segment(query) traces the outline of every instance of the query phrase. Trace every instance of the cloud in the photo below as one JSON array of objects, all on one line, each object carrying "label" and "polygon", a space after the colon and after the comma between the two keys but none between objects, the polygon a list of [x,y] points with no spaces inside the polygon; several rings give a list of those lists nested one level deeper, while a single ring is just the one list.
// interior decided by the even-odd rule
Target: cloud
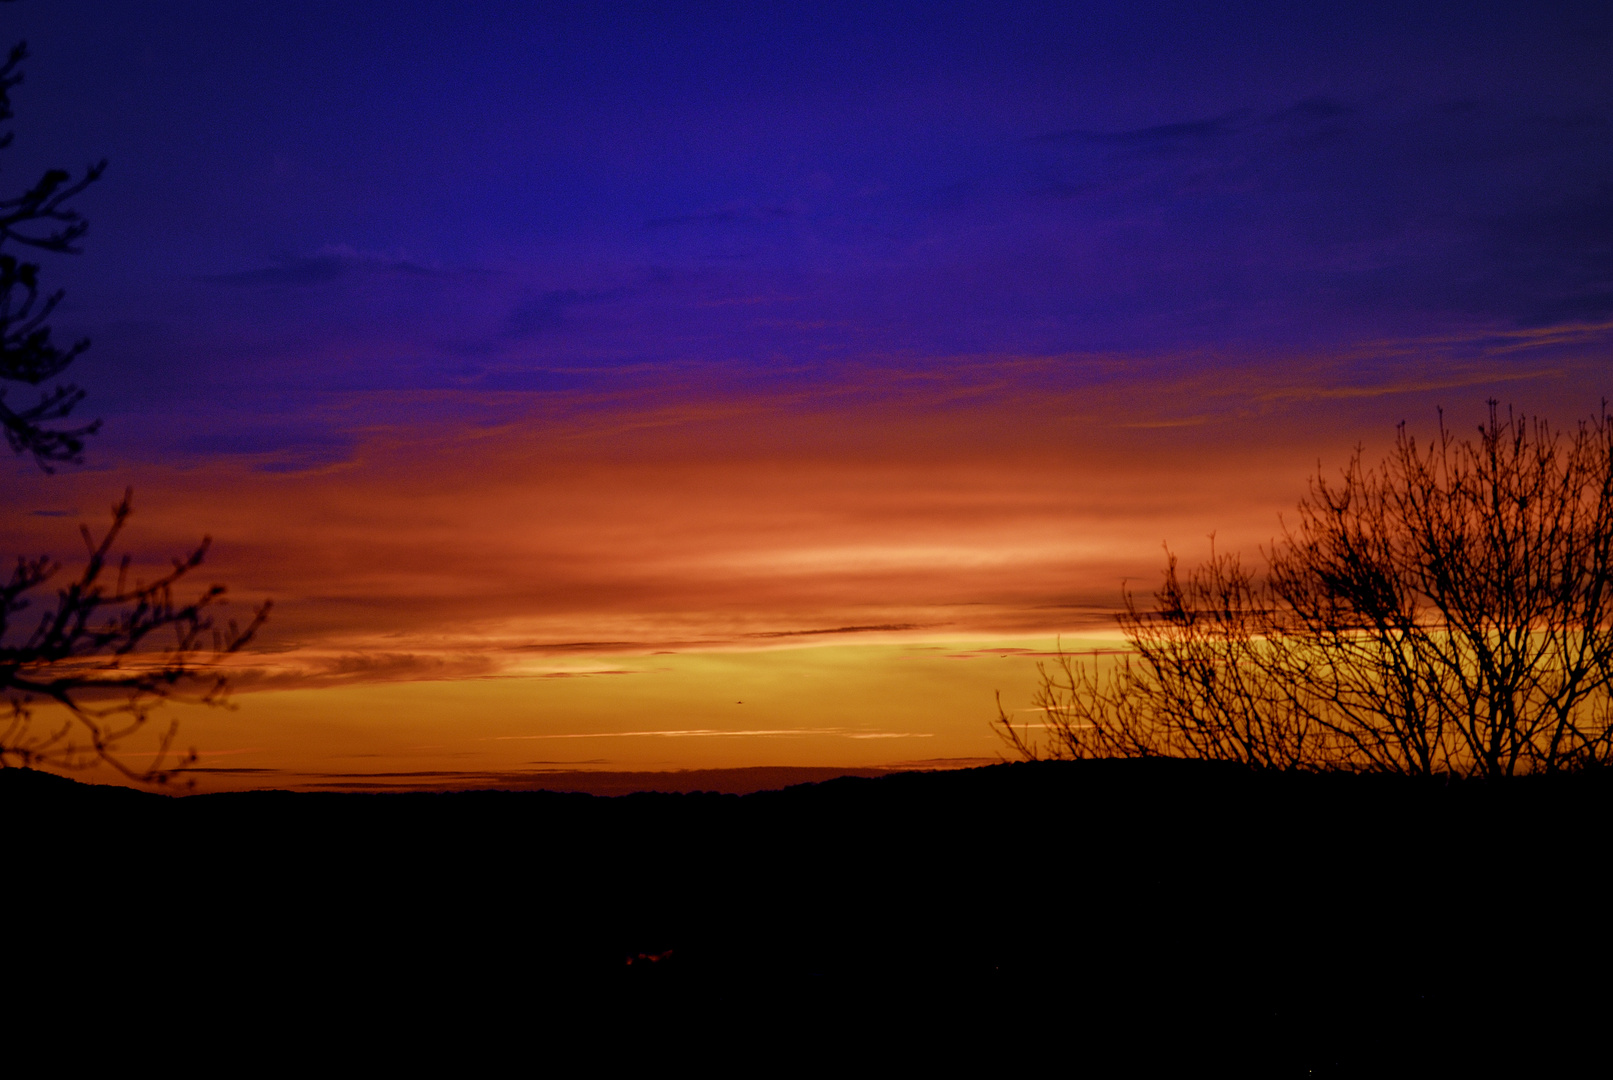
[{"label": "cloud", "polygon": [[[1089,260],[1109,266],[1125,293],[1109,296],[1107,281],[1095,281],[1089,294],[1133,325],[1149,313],[1153,327],[1180,322],[1182,334],[1223,334],[1227,325],[1371,318],[1386,326],[1432,316],[1505,321],[1518,327],[1596,321],[1613,316],[1613,144],[1603,137],[1613,126],[1608,110],[1578,106],[1542,109],[1505,101],[1451,101],[1407,92],[1359,100],[1309,95],[1286,105],[1116,130],[1071,128],[1025,140],[1035,158],[1026,191],[1034,198],[1060,200],[1042,213],[1084,226]],[[1156,294],[1172,297],[1170,310],[1160,310],[1132,287],[1143,269]]]},{"label": "cloud", "polygon": [[449,272],[406,259],[357,251],[344,245],[323,248],[310,255],[287,257],[274,265],[225,274],[205,276],[203,280],[213,283],[241,287],[313,286],[334,282],[355,274],[374,274],[431,277],[449,276]]},{"label": "cloud", "polygon": [[611,289],[583,290],[572,288],[547,291],[517,306],[508,319],[508,337],[523,338],[560,326],[564,319],[565,311],[581,306],[611,302],[631,296],[636,290],[628,286],[618,286]]},{"label": "cloud", "polygon": [[1063,198],[1135,192],[1136,176],[1128,178],[1127,164],[1146,166],[1144,174],[1155,184],[1165,183],[1172,162],[1188,171],[1185,191],[1203,192],[1205,176],[1195,171],[1208,166],[1233,169],[1239,178],[1231,186],[1247,184],[1249,175],[1269,175],[1280,160],[1329,146],[1358,128],[1366,117],[1362,106],[1314,95],[1281,108],[1259,113],[1244,108],[1218,116],[1110,131],[1077,128],[1047,133],[1024,140],[1028,145],[1061,148],[1076,158],[1081,150],[1096,152],[1108,164],[1100,179],[1090,176],[1076,180],[1061,176],[1040,185],[1042,190]]},{"label": "cloud", "polygon": [[231,686],[242,691],[280,690],[376,683],[488,678],[502,673],[504,665],[489,657],[472,654],[430,655],[401,652],[373,652],[333,655],[302,651],[293,651],[273,657],[274,665],[263,663],[271,658],[261,653],[251,655],[249,662],[230,668],[229,675]]},{"label": "cloud", "polygon": [[580,642],[524,643],[504,646],[502,651],[511,652],[535,652],[539,653],[560,652],[576,652],[589,653],[607,651],[626,651],[650,648],[646,643],[635,641],[578,641]]},{"label": "cloud", "polygon": [[249,466],[256,471],[270,473],[293,473],[311,471],[350,460],[358,447],[356,438],[348,433],[330,430],[324,423],[287,421],[282,423],[253,423],[224,425],[180,439],[174,446],[181,453],[211,458],[218,456],[258,459]]},{"label": "cloud", "polygon": [[1075,128],[1032,136],[1025,141],[1034,145],[1070,144],[1147,151],[1181,150],[1185,149],[1206,150],[1218,143],[1278,126],[1333,124],[1361,113],[1360,106],[1321,96],[1310,96],[1277,110],[1260,113],[1245,109],[1235,110],[1218,116],[1109,131]]},{"label": "cloud", "polygon": [[1318,96],[1304,98],[1289,109],[1272,114],[1271,119],[1293,118],[1303,120],[1335,120],[1347,116],[1355,115],[1359,111],[1357,106]]},{"label": "cloud", "polygon": [[755,223],[784,220],[796,216],[796,211],[784,206],[765,206],[761,207],[736,209],[732,208],[660,217],[647,220],[642,228],[651,231],[688,226],[704,226]]},{"label": "cloud", "polygon": [[1483,291],[1473,299],[1485,307],[1507,305],[1521,325],[1532,326],[1604,320],[1613,315],[1613,183],[1604,182],[1589,190],[1569,194],[1548,203],[1518,206],[1487,221],[1482,228],[1482,244],[1498,272],[1477,286]]},{"label": "cloud", "polygon": [[893,632],[913,630],[922,628],[920,624],[912,623],[892,623],[886,624],[845,626],[822,629],[762,632],[750,633],[743,636],[751,638],[781,638],[803,636],[831,635],[872,632]]},{"label": "cloud", "polygon": [[1027,141],[1036,144],[1076,143],[1088,145],[1143,149],[1173,149],[1188,145],[1201,145],[1208,141],[1224,138],[1237,130],[1239,120],[1247,114],[1240,111],[1218,117],[1189,121],[1183,121],[1108,132],[1079,128],[1047,133],[1031,137]]}]

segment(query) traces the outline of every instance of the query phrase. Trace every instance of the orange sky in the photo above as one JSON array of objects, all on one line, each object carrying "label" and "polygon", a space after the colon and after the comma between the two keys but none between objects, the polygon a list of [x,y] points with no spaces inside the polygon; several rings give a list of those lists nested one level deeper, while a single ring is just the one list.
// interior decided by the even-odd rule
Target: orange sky
[{"label": "orange sky", "polygon": [[[215,547],[201,576],[229,584],[238,614],[268,596],[274,617],[235,675],[237,712],[180,708],[184,741],[202,752],[202,788],[384,783],[439,785],[561,768],[664,769],[776,765],[862,766],[990,760],[1000,748],[989,727],[997,689],[1011,708],[1025,708],[1034,689],[1036,654],[1112,636],[1122,578],[1145,594],[1157,579],[1165,540],[1191,562],[1216,543],[1251,554],[1274,534],[1320,460],[1335,468],[1358,440],[1381,452],[1402,415],[1429,429],[1439,400],[1480,415],[1483,367],[1425,364],[1408,383],[1348,384],[1295,363],[1285,378],[1231,372],[1189,383],[1135,377],[1073,394],[1037,389],[1055,358],[1025,361],[1008,385],[960,359],[954,374],[844,393],[733,396],[694,386],[672,407],[663,388],[640,399],[510,399],[496,424],[372,427],[350,461],[304,472],[260,472],[238,462],[183,469],[152,464],[9,480],[43,515],[10,518],[12,548],[66,553],[72,527],[133,484],[137,510],[126,539],[148,561],[211,533]],[[1570,398],[1584,360],[1511,388],[1546,405]]]}]

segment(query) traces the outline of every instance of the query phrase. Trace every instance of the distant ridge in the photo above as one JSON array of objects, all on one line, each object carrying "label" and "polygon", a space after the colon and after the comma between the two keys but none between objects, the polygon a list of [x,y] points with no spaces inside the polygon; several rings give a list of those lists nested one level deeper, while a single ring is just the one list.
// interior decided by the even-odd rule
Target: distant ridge
[{"label": "distant ridge", "polygon": [[[577,770],[489,772],[398,772],[363,774],[325,774],[320,778],[309,778],[307,774],[253,773],[254,789],[332,792],[360,792],[545,791],[615,797],[637,793],[689,794],[698,792],[743,795],[848,777],[874,778],[907,772],[949,771],[991,764],[987,759],[941,759],[870,768],[772,766],[664,771],[625,771]],[[154,792],[83,781],[29,769],[9,768],[0,771],[0,798],[26,792],[31,797],[52,797],[81,787],[141,796],[154,794],[189,795],[183,788]],[[197,769],[199,777],[211,770]]]},{"label": "distant ridge", "polygon": [[154,792],[115,785],[90,783],[30,768],[13,766],[0,769],[0,807],[45,804],[66,800],[80,804],[93,799],[98,803],[129,805],[148,802],[161,797]]},{"label": "distant ridge", "polygon": [[473,775],[437,778],[418,775],[378,775],[373,779],[350,777],[298,784],[303,790],[360,791],[446,791],[495,790],[546,791],[614,796],[645,792],[676,794],[703,792],[740,795],[835,779],[844,776],[877,777],[904,770],[788,766],[666,771],[577,771]]}]

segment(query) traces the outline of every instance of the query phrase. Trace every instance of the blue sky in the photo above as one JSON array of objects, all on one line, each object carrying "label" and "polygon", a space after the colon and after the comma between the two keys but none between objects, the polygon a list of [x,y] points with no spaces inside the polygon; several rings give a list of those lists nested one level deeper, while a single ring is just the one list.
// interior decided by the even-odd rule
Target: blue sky
[{"label": "blue sky", "polygon": [[565,392],[695,364],[711,383],[836,382],[844,365],[946,365],[953,356],[1067,355],[1072,385],[1092,376],[1081,355],[1270,363],[1380,340],[1606,321],[1613,305],[1613,22],[1598,5],[1008,5],[478,5],[468,11],[437,4],[125,4],[35,0],[4,11],[11,35],[33,46],[3,173],[17,183],[45,165],[111,159],[105,180],[81,200],[92,226],[83,258],[51,262],[50,279],[71,286],[57,332],[96,339],[77,371],[98,414],[191,411],[187,432],[133,420],[105,443],[137,458],[285,444],[291,462],[342,453],[360,420],[301,419],[320,395],[381,390]]}]

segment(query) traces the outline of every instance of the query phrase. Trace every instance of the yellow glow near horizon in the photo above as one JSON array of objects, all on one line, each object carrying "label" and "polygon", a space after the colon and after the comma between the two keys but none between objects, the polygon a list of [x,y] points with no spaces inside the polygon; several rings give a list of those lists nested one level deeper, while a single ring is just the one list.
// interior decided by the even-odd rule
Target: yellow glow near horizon
[{"label": "yellow glow near horizon", "polygon": [[[1056,648],[1052,639],[816,646],[812,647],[615,657],[608,666],[580,657],[569,673],[263,691],[238,695],[232,712],[194,707],[169,710],[182,723],[179,745],[199,750],[198,770],[190,774],[198,791],[276,788],[470,787],[529,786],[547,772],[574,770],[662,771],[760,766],[947,767],[996,761],[1003,747],[991,729],[996,690],[1010,709],[1025,709],[1035,684],[1036,662]],[[1069,650],[1115,644],[1113,639],[1064,640]],[[150,754],[141,746],[127,760],[140,765]],[[114,780],[103,770],[84,779]]]}]

